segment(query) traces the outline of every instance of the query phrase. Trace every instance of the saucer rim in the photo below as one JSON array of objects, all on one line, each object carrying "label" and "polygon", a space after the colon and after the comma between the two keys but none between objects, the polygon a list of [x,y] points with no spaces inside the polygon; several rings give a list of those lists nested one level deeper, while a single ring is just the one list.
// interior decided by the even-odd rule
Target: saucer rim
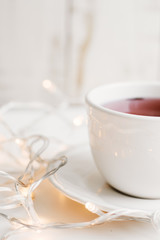
[{"label": "saucer rim", "polygon": [[[88,200],[87,202],[86,198],[87,199],[85,195],[84,198],[82,194],[82,196],[76,196],[78,195],[73,193],[75,192],[66,189],[66,186],[63,186],[63,185],[58,178],[59,176],[58,177],[59,172],[56,172],[55,174],[49,177],[50,182],[54,185],[54,187],[58,189],[61,192],[67,197],[79,203],[84,205],[88,202],[92,202],[94,204],[100,209],[103,211],[107,211],[106,212],[115,210],[120,209],[130,210],[133,208],[126,207],[122,207],[114,204],[106,203],[106,206],[99,204],[93,200],[94,201]],[[63,152],[64,155],[74,152],[78,147],[79,146],[72,148],[71,148],[67,151]],[[150,214],[155,211],[147,209],[143,210],[140,208],[138,209],[141,211],[145,211],[149,214]],[[48,166],[48,170],[51,170],[53,163],[50,163]],[[83,146],[81,145],[82,148],[88,148],[90,147],[85,145]],[[155,201],[155,200],[155,199],[145,199],[144,200]],[[110,186],[111,187],[113,191],[117,191],[117,190],[113,188]],[[136,197],[130,196],[129,197],[133,199]],[[123,193],[119,192],[120,195],[124,195]],[[156,199],[158,201],[160,202],[160,199]],[[62,177],[61,175],[60,177]]]},{"label": "saucer rim", "polygon": [[[88,202],[91,202],[90,200],[88,201],[86,201],[83,197],[79,197],[76,195],[75,197],[75,195],[70,192],[72,191],[66,191],[62,185],[58,181],[57,176],[57,172],[54,176],[50,176],[49,178],[51,183],[53,184],[56,189],[57,189],[67,197],[71,199],[72,200],[84,205]],[[112,205],[108,203],[106,207],[101,205],[94,201],[92,201],[92,203],[96,205],[97,207],[103,211],[110,211],[115,210],[121,208],[115,205]],[[128,208],[124,208],[125,210],[130,209]],[[53,164],[51,164],[49,168],[49,170],[52,165]]]},{"label": "saucer rim", "polygon": [[[66,190],[64,186],[61,184],[59,178],[58,180],[58,176],[59,172],[54,173],[56,174],[50,176],[49,179],[50,181],[54,186],[57,189],[67,197],[71,199],[72,200],[84,205],[88,202],[91,202],[90,200],[88,201],[85,200],[85,197],[80,197],[76,195],[69,190]],[[92,201],[92,203],[96,205],[99,208],[104,211],[110,211],[115,210],[121,208],[118,206],[107,203],[107,206],[103,206],[94,201]],[[80,146],[78,144],[78,146],[71,148],[67,149],[69,150],[64,151],[62,155],[66,155],[71,153],[79,147]],[[80,147],[83,148],[89,148],[89,146],[85,144],[86,145],[82,144],[83,145],[79,144],[81,145]],[[51,170],[53,163],[50,163],[48,167],[48,170]],[[129,208],[124,208],[127,209]],[[59,157],[59,154],[58,155]]]}]

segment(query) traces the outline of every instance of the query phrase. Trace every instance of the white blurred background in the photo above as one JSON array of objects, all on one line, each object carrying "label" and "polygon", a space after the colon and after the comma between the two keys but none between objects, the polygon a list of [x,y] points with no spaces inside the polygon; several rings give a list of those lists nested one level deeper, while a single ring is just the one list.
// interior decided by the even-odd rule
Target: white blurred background
[{"label": "white blurred background", "polygon": [[89,89],[100,84],[123,81],[160,81],[160,0],[52,0],[0,0],[0,105],[10,101],[34,101],[49,102],[51,105],[54,100],[53,96],[46,91],[49,84],[56,84],[69,98],[82,98]]}]

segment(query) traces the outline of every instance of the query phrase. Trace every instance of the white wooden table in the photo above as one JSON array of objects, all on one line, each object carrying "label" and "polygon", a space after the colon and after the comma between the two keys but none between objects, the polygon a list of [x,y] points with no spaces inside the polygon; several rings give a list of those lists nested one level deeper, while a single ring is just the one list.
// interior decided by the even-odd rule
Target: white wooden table
[{"label": "white wooden table", "polygon": [[[34,239],[43,240],[57,239],[59,240],[63,239],[67,240],[78,239],[76,240],[86,239],[90,239],[97,240],[101,239],[118,240],[133,240],[137,239],[146,240],[158,240],[160,237],[160,233],[156,232],[152,225],[148,223],[142,223],[134,221],[125,221],[123,222],[112,222],[97,226],[89,228],[83,229],[57,229],[47,230],[39,232],[29,230],[25,232],[20,232],[15,235],[13,234],[10,239],[17,240],[21,239],[30,240]],[[45,223],[54,222],[73,222],[88,221],[94,218],[95,215],[87,211],[84,206],[72,200],[65,196],[56,189],[49,180],[44,181],[36,191],[34,198],[35,207],[39,216]],[[48,114],[45,119],[36,123],[34,127],[27,128],[26,132],[22,131],[24,135],[38,132],[37,133],[45,134],[50,137],[53,133],[56,134],[57,124],[54,125],[55,115],[53,114]],[[10,114],[6,114],[5,118],[10,126],[17,130],[21,130],[23,125],[27,124],[31,119],[35,118],[38,112],[34,111],[32,113],[28,111],[21,111],[18,113],[11,112]],[[10,226],[4,219],[0,219],[0,240],[2,235],[8,231]],[[21,218],[25,217],[23,211],[13,210],[12,211],[8,210],[7,213],[12,216],[17,215]],[[84,132],[82,129],[77,129],[77,131],[74,135],[75,138]],[[63,137],[68,134],[64,125]],[[86,136],[84,136],[78,140],[83,141]],[[68,115],[72,118],[73,112]],[[53,125],[49,125],[50,122]],[[61,128],[62,131],[62,125]]]}]

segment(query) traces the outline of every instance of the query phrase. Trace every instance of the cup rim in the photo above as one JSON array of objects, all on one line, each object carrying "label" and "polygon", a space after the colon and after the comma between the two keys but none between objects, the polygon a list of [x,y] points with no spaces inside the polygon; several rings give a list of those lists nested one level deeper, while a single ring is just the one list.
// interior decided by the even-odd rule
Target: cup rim
[{"label": "cup rim", "polygon": [[143,86],[158,86],[160,87],[160,82],[153,81],[155,82],[122,82],[106,84],[100,85],[96,87],[95,87],[88,91],[85,97],[85,102],[90,106],[91,106],[96,109],[100,111],[105,113],[109,113],[111,115],[127,118],[137,119],[141,120],[145,120],[160,121],[160,116],[148,116],[142,115],[130,114],[122,112],[121,112],[104,107],[103,106],[92,101],[90,98],[91,93],[96,90],[98,91],[98,90],[108,86],[108,87],[121,86],[123,85],[128,86],[132,86],[136,85]]}]

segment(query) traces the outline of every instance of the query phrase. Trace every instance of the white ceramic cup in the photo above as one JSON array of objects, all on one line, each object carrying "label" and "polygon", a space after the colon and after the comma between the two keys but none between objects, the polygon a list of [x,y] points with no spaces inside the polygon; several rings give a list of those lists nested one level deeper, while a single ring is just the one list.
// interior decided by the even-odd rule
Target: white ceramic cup
[{"label": "white ceramic cup", "polygon": [[105,103],[121,99],[134,98],[160,98],[160,83],[156,82],[152,83],[123,83],[100,86],[90,91],[86,96],[86,100],[89,118],[88,124],[91,150],[97,166],[100,172],[111,186],[120,191],[133,196],[145,198],[160,198],[160,117],[155,117],[129,114],[108,109],[103,107]]}]

